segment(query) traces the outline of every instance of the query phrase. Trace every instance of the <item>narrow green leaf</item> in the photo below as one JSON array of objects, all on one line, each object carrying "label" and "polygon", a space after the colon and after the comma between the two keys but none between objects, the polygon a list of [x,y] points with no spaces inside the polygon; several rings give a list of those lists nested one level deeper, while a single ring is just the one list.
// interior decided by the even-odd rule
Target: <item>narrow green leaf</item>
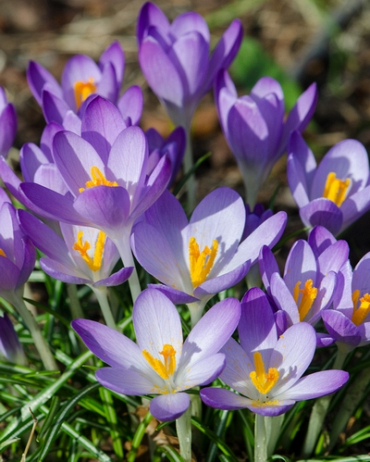
[{"label": "narrow green leaf", "polygon": [[176,196],[184,185],[185,185],[188,180],[195,172],[203,162],[211,156],[211,152],[208,152],[200,158],[194,164],[191,169],[187,172],[186,173],[182,179],[178,184],[172,193]]},{"label": "narrow green leaf", "polygon": [[127,459],[128,462],[134,462],[140,445],[145,433],[147,427],[151,421],[153,417],[150,412],[149,410],[146,415],[142,421],[138,426],[133,438],[132,442],[132,446]]},{"label": "narrow green leaf", "polygon": [[165,446],[160,446],[157,450],[162,453],[165,454],[170,462],[185,462],[184,458],[172,447],[167,445],[163,445]]}]

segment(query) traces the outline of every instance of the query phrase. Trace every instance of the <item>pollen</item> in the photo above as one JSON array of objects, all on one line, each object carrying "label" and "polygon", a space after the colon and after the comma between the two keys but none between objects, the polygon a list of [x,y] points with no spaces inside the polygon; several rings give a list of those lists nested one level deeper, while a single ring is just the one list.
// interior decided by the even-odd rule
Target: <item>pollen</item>
[{"label": "pollen", "polygon": [[2,256],[6,258],[7,258],[7,257],[4,251],[0,248],[0,256]]},{"label": "pollen", "polygon": [[81,109],[80,108],[82,104],[89,96],[97,91],[97,87],[94,82],[94,80],[91,76],[87,82],[78,81],[74,83],[74,93],[77,109]]},{"label": "pollen", "polygon": [[[114,182],[108,181],[98,167],[92,165],[91,170],[91,176],[92,180],[87,181],[85,185],[86,188],[92,188],[98,186],[108,186],[113,187],[118,186],[118,184],[115,180]],[[86,189],[84,188],[80,188],[79,191],[80,193],[84,191]]]},{"label": "pollen", "polygon": [[274,387],[277,382],[279,378],[279,371],[275,368],[269,368],[268,372],[266,373],[264,364],[262,356],[260,352],[254,352],[253,355],[255,370],[250,373],[250,377],[253,384],[260,393],[266,394]]},{"label": "pollen", "polygon": [[[359,298],[360,294],[360,290],[355,290],[352,295],[353,305],[353,312],[351,320],[357,327],[364,322],[366,318],[370,311],[370,294],[366,293],[363,297]],[[358,306],[359,302],[361,304]]]},{"label": "pollen", "polygon": [[92,258],[88,253],[88,251],[91,247],[91,244],[87,241],[83,241],[83,231],[79,231],[77,235],[77,240],[74,244],[73,249],[79,252],[81,256],[88,266],[92,271],[96,271],[100,270],[102,263],[105,243],[106,239],[106,235],[103,231],[99,231],[98,237],[95,244],[95,250]]},{"label": "pollen", "polygon": [[172,345],[168,344],[164,344],[162,351],[158,352],[163,356],[163,361],[153,357],[146,349],[142,351],[144,357],[159,376],[163,379],[169,379],[174,374],[176,367],[176,352]]},{"label": "pollen", "polygon": [[217,254],[218,248],[218,241],[214,239],[211,250],[207,245],[201,253],[199,247],[199,246],[195,238],[191,236],[189,243],[189,252],[190,274],[192,284],[194,289],[203,283],[206,279],[212,268]]},{"label": "pollen", "polygon": [[312,279],[308,279],[305,283],[304,288],[300,290],[301,281],[299,281],[295,284],[293,295],[294,299],[297,304],[299,313],[300,321],[304,321],[304,320],[312,306],[316,298],[319,290],[315,287],[313,287],[313,283]]},{"label": "pollen", "polygon": [[346,197],[348,189],[351,183],[350,178],[346,178],[344,181],[337,178],[335,172],[330,172],[327,177],[323,193],[323,197],[328,199],[335,203],[339,207],[341,206]]}]

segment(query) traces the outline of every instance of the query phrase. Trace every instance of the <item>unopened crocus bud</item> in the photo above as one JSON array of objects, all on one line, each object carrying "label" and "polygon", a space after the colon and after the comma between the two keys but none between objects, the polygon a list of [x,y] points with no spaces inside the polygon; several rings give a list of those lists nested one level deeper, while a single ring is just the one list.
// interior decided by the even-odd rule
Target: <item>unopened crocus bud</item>
[{"label": "unopened crocus bud", "polygon": [[0,156],[6,157],[8,154],[10,148],[12,147],[17,129],[17,119],[15,109],[13,104],[9,103],[6,96],[4,89],[0,86]]},{"label": "unopened crocus bud", "polygon": [[12,323],[8,316],[7,316],[5,312],[3,316],[0,315],[0,358],[4,356],[6,360],[15,364],[21,365],[25,365],[27,362],[24,352],[14,328]]}]

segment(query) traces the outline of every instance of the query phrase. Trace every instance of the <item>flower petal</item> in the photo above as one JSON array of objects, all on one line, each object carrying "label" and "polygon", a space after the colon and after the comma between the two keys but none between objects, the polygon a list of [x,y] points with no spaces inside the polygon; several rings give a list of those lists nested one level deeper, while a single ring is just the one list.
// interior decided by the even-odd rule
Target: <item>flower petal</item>
[{"label": "flower petal", "polygon": [[190,400],[189,396],[185,393],[175,393],[171,394],[166,394],[158,396],[152,399],[150,406],[150,411],[154,417],[161,421],[165,421],[174,420],[178,418],[186,411],[190,404]]}]

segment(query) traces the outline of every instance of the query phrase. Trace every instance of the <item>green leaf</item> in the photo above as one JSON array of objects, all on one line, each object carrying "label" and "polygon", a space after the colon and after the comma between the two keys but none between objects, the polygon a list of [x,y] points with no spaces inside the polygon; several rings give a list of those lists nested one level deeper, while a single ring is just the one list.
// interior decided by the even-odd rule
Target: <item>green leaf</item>
[{"label": "green leaf", "polygon": [[158,448],[157,447],[157,451],[162,453],[165,454],[170,462],[186,462],[182,456],[172,447],[167,445],[165,445]]}]

